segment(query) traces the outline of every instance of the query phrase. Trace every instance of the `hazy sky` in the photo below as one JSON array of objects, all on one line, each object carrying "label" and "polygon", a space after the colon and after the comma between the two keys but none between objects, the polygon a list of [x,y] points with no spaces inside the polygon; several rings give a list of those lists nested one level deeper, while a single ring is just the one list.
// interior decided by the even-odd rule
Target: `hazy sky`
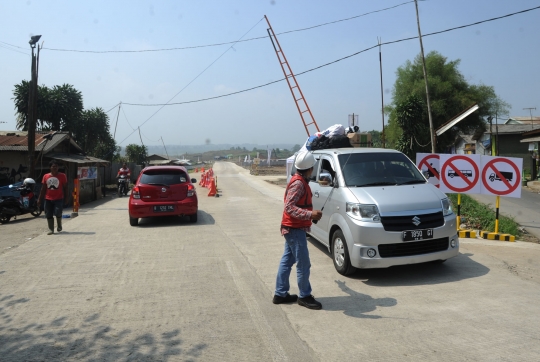
[{"label": "hazy sky", "polygon": [[[3,0],[0,6],[0,123],[0,130],[15,130],[13,86],[30,77],[29,36],[41,33],[44,48],[40,54],[39,83],[49,87],[69,83],[82,92],[85,108],[101,107],[107,111],[120,102],[149,104],[192,101],[227,94],[282,79],[283,74],[270,40],[266,38],[231,44],[170,51],[115,53],[94,53],[53,51],[57,49],[103,51],[150,50],[201,46],[267,36],[267,24],[263,17],[267,15],[276,33],[305,28],[352,17],[402,4],[395,8],[307,30],[278,35],[278,39],[293,71],[297,74],[355,53],[377,44],[377,36],[386,42],[417,36],[417,26],[414,2],[399,0],[299,0],[101,1]],[[307,135],[286,82],[282,81],[252,91],[212,100],[160,108],[122,105],[115,139],[123,146],[140,142],[136,129],[140,124],[144,143],[148,145],[169,144],[204,144],[207,139],[214,143],[303,143]],[[512,116],[530,116],[524,107],[536,107],[535,116],[540,115],[540,100],[538,88],[540,84],[540,8],[526,13],[424,38],[425,53],[435,50],[452,60],[461,59],[460,70],[470,83],[492,85],[500,97],[512,105]],[[378,49],[373,49],[296,77],[321,130],[337,123],[347,124],[347,114],[359,114],[361,130],[382,129],[379,62]],[[418,2],[423,35],[540,6],[540,0],[430,0]],[[382,46],[384,94],[386,104],[390,102],[396,69],[419,54],[419,40],[415,39]],[[118,107],[109,112],[113,132]]]}]

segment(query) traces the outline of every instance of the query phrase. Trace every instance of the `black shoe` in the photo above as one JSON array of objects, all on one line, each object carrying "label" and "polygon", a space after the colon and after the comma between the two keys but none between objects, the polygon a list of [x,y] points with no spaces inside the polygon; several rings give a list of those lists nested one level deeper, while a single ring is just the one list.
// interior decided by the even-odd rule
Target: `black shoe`
[{"label": "black shoe", "polygon": [[297,301],[298,300],[298,296],[296,295],[292,295],[288,294],[284,297],[278,296],[279,295],[274,295],[272,303],[276,304],[289,303],[293,303]]},{"label": "black shoe", "polygon": [[303,298],[298,298],[298,304],[305,307],[309,309],[319,310],[322,309],[322,304],[314,299],[314,296],[310,295],[310,296]]}]

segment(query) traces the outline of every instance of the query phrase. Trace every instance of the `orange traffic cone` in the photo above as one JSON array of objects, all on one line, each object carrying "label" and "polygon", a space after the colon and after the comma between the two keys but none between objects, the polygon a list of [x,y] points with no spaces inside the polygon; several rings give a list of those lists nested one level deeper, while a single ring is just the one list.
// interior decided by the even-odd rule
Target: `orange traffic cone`
[{"label": "orange traffic cone", "polygon": [[205,174],[203,173],[201,174],[201,178],[199,184],[199,185],[204,187],[204,180]]},{"label": "orange traffic cone", "polygon": [[198,168],[195,168],[195,171],[193,172],[198,173]]},{"label": "orange traffic cone", "polygon": [[205,173],[203,172],[205,172],[205,168],[203,167],[201,167],[201,172]]},{"label": "orange traffic cone", "polygon": [[217,192],[215,184],[214,178],[211,178],[210,181],[210,189],[208,195],[209,196],[215,196]]}]

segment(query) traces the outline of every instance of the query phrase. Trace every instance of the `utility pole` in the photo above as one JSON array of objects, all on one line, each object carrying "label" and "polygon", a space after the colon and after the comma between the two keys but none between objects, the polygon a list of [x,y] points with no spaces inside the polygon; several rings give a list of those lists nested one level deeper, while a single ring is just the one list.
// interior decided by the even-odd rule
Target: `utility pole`
[{"label": "utility pole", "polygon": [[116,133],[118,120],[122,102],[120,102],[118,106],[118,110],[117,117],[115,125],[115,131],[114,129],[113,139],[115,139],[115,135]]},{"label": "utility pole", "polygon": [[379,51],[380,71],[381,94],[381,103],[382,123],[382,131],[381,136],[382,144],[382,148],[385,148],[385,139],[384,118],[384,107],[383,86],[382,65],[381,40],[383,40],[378,38],[378,39]]},{"label": "utility pole", "polygon": [[167,159],[169,159],[169,156],[166,148],[163,141],[162,137],[160,138],[161,140],[167,155]]},{"label": "utility pole", "polygon": [[27,119],[28,123],[28,137],[29,171],[29,177],[34,179],[35,175],[35,135],[37,112],[37,86],[39,54],[40,48],[38,44],[37,54],[34,53],[35,47],[41,36],[42,35],[36,35],[31,37],[30,44],[32,54],[31,71],[31,78],[28,91],[29,94],[28,111]]},{"label": "utility pole", "polygon": [[524,110],[528,110],[530,111],[531,121],[531,129],[534,129],[534,126],[532,114],[532,110],[536,110],[536,107],[530,107],[528,108],[523,108]]},{"label": "utility pole", "polygon": [[427,102],[430,131],[431,137],[432,153],[436,153],[435,144],[435,133],[433,123],[430,103],[429,92],[427,72],[426,69],[424,52],[421,32],[417,0],[415,0],[416,13],[418,29],[420,44],[422,60],[425,83]]}]

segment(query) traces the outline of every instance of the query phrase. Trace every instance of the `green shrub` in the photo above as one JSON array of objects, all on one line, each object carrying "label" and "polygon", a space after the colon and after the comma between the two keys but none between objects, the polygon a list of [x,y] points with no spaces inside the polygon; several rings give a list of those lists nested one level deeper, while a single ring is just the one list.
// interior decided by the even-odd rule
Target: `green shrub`
[{"label": "green shrub", "polygon": [[[490,231],[495,231],[495,211],[488,206],[475,200],[468,195],[462,194],[461,197],[461,217],[466,219],[465,222],[468,228]],[[514,219],[499,214],[499,233],[511,234],[517,237],[521,236],[518,223],[516,223]],[[454,211],[457,215],[457,194],[448,194],[448,196],[452,202]]]}]

